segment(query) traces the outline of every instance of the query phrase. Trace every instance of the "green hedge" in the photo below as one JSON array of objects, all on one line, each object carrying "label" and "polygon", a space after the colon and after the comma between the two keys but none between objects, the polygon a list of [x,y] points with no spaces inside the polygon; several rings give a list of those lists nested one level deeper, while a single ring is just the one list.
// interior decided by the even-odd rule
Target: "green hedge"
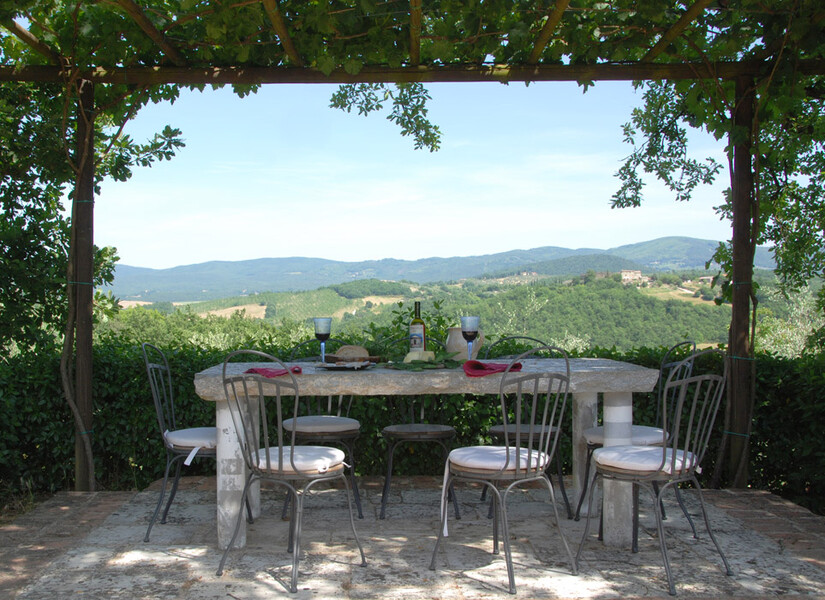
[{"label": "green hedge", "polygon": [[[825,415],[825,403],[818,397],[825,388],[825,355],[790,360],[760,355],[757,359],[757,400],[753,427],[750,473],[752,487],[774,491],[821,514],[825,509],[825,487],[819,474],[825,470],[825,454],[820,437]],[[26,491],[47,492],[72,488],[74,471],[74,426],[59,385],[59,355],[20,355],[0,364],[0,404],[5,423],[0,433],[0,489],[3,493]],[[109,340],[95,345],[93,394],[95,399],[93,440],[97,477],[103,489],[141,489],[162,476],[165,460],[139,345]],[[214,406],[196,396],[192,383],[195,373],[220,362],[226,352],[187,347],[165,349],[174,374],[179,422],[190,427],[214,423]],[[352,416],[362,421],[362,432],[355,450],[360,474],[383,475],[386,448],[379,431],[389,420],[389,398],[359,398],[353,405]],[[458,430],[458,445],[484,443],[483,432],[499,419],[496,397],[442,396],[444,415]],[[436,444],[412,444],[398,450],[394,469],[397,474],[439,473],[441,469],[441,454]],[[638,348],[624,354],[610,349],[592,349],[586,355],[624,360],[656,369],[666,348]],[[635,421],[651,423],[655,409],[652,394],[634,396]],[[214,465],[207,461],[196,461],[189,473],[214,473]],[[564,464],[570,465],[570,435],[562,436]],[[715,453],[709,452],[705,473],[712,473]],[[700,372],[713,365],[698,365]],[[279,349],[267,349],[277,355]]]}]

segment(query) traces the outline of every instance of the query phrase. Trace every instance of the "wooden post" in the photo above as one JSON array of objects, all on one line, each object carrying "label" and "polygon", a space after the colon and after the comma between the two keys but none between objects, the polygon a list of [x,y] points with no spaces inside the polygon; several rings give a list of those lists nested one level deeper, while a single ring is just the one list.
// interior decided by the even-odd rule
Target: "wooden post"
[{"label": "wooden post", "polygon": [[752,377],[753,359],[750,338],[750,324],[754,247],[754,228],[758,227],[757,216],[754,210],[754,189],[752,151],[752,127],[754,116],[754,100],[753,79],[747,76],[736,77],[734,120],[731,140],[734,147],[732,190],[732,241],[733,265],[731,277],[732,285],[732,310],[729,347],[730,366],[729,395],[729,446],[730,450],[728,467],[732,487],[743,488],[747,486],[750,424],[753,406],[753,384]]},{"label": "wooden post", "polygon": [[95,166],[94,155],[94,83],[84,79],[78,85],[76,148],[75,160],[78,167],[73,211],[75,232],[74,241],[74,282],[76,298],[75,343],[75,399],[83,424],[84,430],[75,430],[75,491],[92,491],[94,487],[94,474],[90,471],[82,436],[93,436],[92,372],[92,340],[94,253],[93,239],[94,177]]}]

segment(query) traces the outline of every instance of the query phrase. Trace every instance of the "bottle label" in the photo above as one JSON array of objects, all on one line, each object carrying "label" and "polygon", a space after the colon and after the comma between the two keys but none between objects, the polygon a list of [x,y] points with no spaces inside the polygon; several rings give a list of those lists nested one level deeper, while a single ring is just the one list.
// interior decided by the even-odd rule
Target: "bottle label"
[{"label": "bottle label", "polygon": [[413,324],[409,326],[410,346],[410,350],[424,350],[424,325],[420,324]]}]

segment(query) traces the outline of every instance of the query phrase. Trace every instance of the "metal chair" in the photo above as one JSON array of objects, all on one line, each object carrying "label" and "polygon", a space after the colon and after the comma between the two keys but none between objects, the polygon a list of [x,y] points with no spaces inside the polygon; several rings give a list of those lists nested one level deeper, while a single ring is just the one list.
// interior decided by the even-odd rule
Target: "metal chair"
[{"label": "metal chair", "polygon": [[[671,371],[664,385],[661,402],[662,430],[667,432],[664,443],[657,447],[635,445],[602,447],[595,450],[593,456],[596,472],[590,485],[589,502],[592,506],[593,491],[600,478],[633,483],[633,496],[634,530],[637,524],[639,487],[643,487],[651,492],[657,509],[653,510],[656,520],[659,543],[668,583],[668,591],[673,596],[676,592],[667,551],[662,513],[658,509],[665,491],[682,483],[692,483],[697,491],[706,528],[724,564],[727,575],[733,575],[728,562],[711,529],[703,498],[701,486],[696,476],[708,447],[717,413],[725,392],[727,377],[727,361],[719,350],[707,350],[690,356],[676,365]],[[718,353],[724,361],[723,374],[691,375],[683,374],[697,357]],[[590,514],[589,510],[583,535],[577,554],[578,560],[589,534]],[[666,406],[672,397],[674,407]]]},{"label": "metal chair", "polygon": [[[356,531],[348,480],[345,474],[344,454],[342,450],[326,446],[296,445],[294,436],[285,431],[283,426],[284,408],[284,397],[292,397],[292,419],[298,418],[299,390],[296,378],[281,361],[262,352],[251,350],[238,350],[227,356],[223,365],[222,376],[225,393],[248,472],[242,496],[246,502],[252,484],[260,480],[271,482],[286,489],[292,498],[292,507],[287,550],[292,552],[292,571],[289,590],[296,593],[304,503],[304,498],[314,485],[320,482],[341,480],[345,487],[352,532],[361,557],[361,567],[366,565],[365,555]],[[264,361],[284,371],[283,375],[273,377],[249,372],[230,374],[230,364],[234,361]],[[225,562],[237,536],[243,513],[241,508],[232,538],[223,555],[216,575],[222,575]]]},{"label": "metal chair", "polygon": [[175,465],[175,472],[171,491],[160,521],[161,524],[165,524],[172,503],[177,492],[182,465],[190,465],[194,458],[216,458],[217,432],[215,427],[178,428],[176,418],[171,371],[165,354],[156,346],[149,343],[142,343],[142,350],[155,408],[160,432],[166,455],[166,463],[163,481],[155,510],[152,516],[144,538],[145,543],[149,541],[150,533],[159,513],[165,494],[171,468]]},{"label": "metal chair", "polygon": [[[668,398],[664,396],[664,384],[674,372],[677,378],[683,378],[692,374],[693,362],[692,358],[696,348],[695,342],[689,341],[683,341],[669,348],[661,361],[659,378],[657,383],[655,423],[660,423],[662,406],[672,407],[674,403],[674,397]],[[587,492],[593,452],[604,445],[604,426],[597,426],[585,430],[582,434],[585,440],[587,449],[583,487],[581,491],[574,519],[579,522],[582,505]],[[633,424],[632,429],[632,444],[638,446],[661,446],[667,438],[661,427]],[[693,522],[687,512],[677,488],[675,488],[678,503],[689,522],[695,536],[696,530]],[[633,549],[637,550],[637,539],[634,528]],[[682,360],[677,357],[682,356],[687,352],[689,357]],[[660,504],[660,509],[665,519],[664,505]]]},{"label": "metal chair", "polygon": [[[486,348],[485,359],[491,358],[491,354],[495,357],[494,349],[499,346],[508,342],[517,341],[523,343],[530,343],[534,346],[547,346],[547,344],[539,339],[527,336],[515,335],[517,336],[506,336],[499,339]],[[565,487],[561,452],[555,452],[556,463],[556,467],[559,486],[569,519],[573,518],[572,508]],[[489,435],[499,441],[503,438],[504,428],[504,424],[498,424],[491,427],[488,431]],[[485,501],[487,490],[486,485],[482,490],[481,501]],[[489,515],[491,519],[493,515],[493,508],[491,504]],[[505,358],[513,359],[513,355]]]},{"label": "metal chair", "polygon": [[[456,437],[456,431],[452,426],[441,424],[439,400],[436,396],[393,397],[390,401],[390,410],[399,422],[387,426],[382,429],[382,435],[387,443],[387,470],[382,491],[379,519],[385,519],[391,483],[394,453],[398,446],[409,443],[435,443],[441,446],[445,459],[449,451],[448,443]],[[451,494],[457,519],[460,518],[460,511],[455,495]],[[427,338],[426,342],[429,345],[433,344],[443,347],[442,343],[434,338]],[[391,345],[409,341],[409,336],[394,339]]]},{"label": "metal chair", "polygon": [[[294,433],[296,443],[318,445],[332,444],[342,446],[345,450],[348,461],[350,480],[359,519],[363,518],[361,501],[356,479],[353,445],[360,434],[361,423],[349,415],[352,403],[352,396],[341,395],[306,397],[303,402],[304,414],[294,418],[284,419],[283,426],[285,430]],[[297,346],[292,350],[289,362],[310,361],[321,357],[312,357],[299,359],[295,358],[307,344],[318,340],[309,340]],[[282,515],[285,519],[288,508],[290,496],[287,495]]]},{"label": "metal chair", "polygon": [[[430,569],[435,570],[438,549],[447,532],[446,493],[454,481],[474,482],[488,487],[493,495],[494,512],[493,531],[493,553],[498,554],[499,520],[501,525],[509,583],[509,592],[514,594],[516,590],[510,543],[507,509],[508,494],[517,487],[535,481],[543,482],[547,486],[559,534],[570,561],[573,574],[577,574],[577,564],[562,531],[552,483],[546,472],[558,447],[559,436],[569,394],[570,374],[569,360],[561,349],[545,346],[521,354],[509,364],[501,380],[500,398],[504,431],[504,445],[463,447],[451,451],[446,462],[439,533],[433,552]],[[564,360],[564,372],[556,374],[524,373],[512,370],[514,365],[539,351],[549,351],[561,355]],[[506,485],[503,493],[498,490],[498,484]]]}]

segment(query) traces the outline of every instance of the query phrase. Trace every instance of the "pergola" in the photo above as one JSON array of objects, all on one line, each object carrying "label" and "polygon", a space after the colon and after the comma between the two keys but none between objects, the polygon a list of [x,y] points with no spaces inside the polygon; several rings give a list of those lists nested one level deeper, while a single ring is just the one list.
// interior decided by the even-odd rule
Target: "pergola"
[{"label": "pergola", "polygon": [[[729,427],[734,461],[746,456],[752,401],[752,353],[749,341],[754,225],[758,218],[751,144],[756,116],[755,99],[776,79],[825,74],[825,60],[817,48],[825,37],[825,6],[818,0],[549,0],[100,0],[20,0],[12,7],[0,6],[0,25],[6,30],[0,39],[0,81],[63,83],[67,100],[77,102],[76,159],[78,169],[73,206],[72,283],[93,281],[94,124],[97,96],[128,98],[130,94],[168,85],[194,86],[231,84],[242,87],[278,83],[376,83],[576,81],[584,85],[603,80],[694,80],[734,88],[730,126],[751,134],[732,137],[733,305],[729,350],[731,363]],[[92,286],[70,283],[70,305],[75,323],[75,400],[80,415],[76,438],[79,459],[89,443],[84,434],[91,430]],[[91,479],[82,460],[77,460],[77,487],[84,490]]]}]

